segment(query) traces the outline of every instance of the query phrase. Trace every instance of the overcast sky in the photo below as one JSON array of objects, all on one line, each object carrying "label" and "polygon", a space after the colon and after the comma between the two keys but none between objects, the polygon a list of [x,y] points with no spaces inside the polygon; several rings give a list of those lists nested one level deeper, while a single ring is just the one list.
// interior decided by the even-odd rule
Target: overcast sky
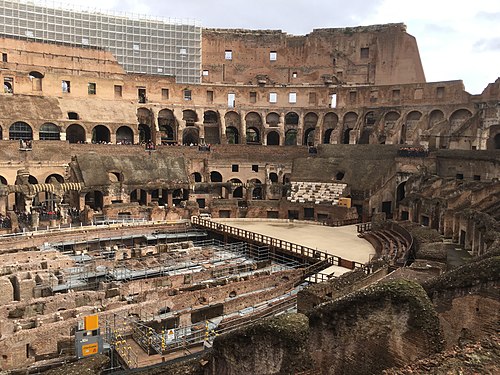
[{"label": "overcast sky", "polygon": [[279,29],[291,34],[304,35],[316,28],[326,28],[365,25],[381,23],[404,22],[407,26],[407,32],[416,37],[418,43],[427,82],[462,79],[468,92],[475,94],[481,93],[488,83],[493,82],[500,76],[500,0],[343,0],[148,0],[66,0],[65,3],[83,5],[97,9],[128,12],[181,19],[196,19],[204,27],[263,29]]}]

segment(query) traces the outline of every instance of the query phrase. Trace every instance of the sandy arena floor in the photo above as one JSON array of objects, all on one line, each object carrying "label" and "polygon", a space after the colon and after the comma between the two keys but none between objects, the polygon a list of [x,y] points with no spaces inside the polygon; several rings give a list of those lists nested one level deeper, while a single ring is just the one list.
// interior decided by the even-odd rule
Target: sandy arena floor
[{"label": "sandy arena floor", "polygon": [[277,238],[302,245],[336,255],[343,258],[363,263],[368,262],[375,252],[374,248],[365,240],[357,237],[356,225],[338,227],[332,227],[310,224],[302,222],[268,221],[254,221],[249,219],[245,220],[216,220],[228,225]]}]

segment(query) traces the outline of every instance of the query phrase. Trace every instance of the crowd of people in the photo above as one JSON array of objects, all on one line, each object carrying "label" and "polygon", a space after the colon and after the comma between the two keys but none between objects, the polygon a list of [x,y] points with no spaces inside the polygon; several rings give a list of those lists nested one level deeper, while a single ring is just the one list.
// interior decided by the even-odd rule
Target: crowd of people
[{"label": "crowd of people", "polygon": [[21,139],[19,140],[20,145],[20,149],[32,149],[32,140],[27,140]]}]

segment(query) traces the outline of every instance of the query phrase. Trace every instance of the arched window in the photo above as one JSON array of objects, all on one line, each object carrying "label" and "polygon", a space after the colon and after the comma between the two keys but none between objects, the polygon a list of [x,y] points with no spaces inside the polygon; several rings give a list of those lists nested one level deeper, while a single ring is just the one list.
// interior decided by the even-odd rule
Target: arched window
[{"label": "arched window", "polygon": [[133,144],[134,142],[134,136],[133,132],[131,128],[127,126],[122,126],[117,129],[116,134],[116,140],[117,144]]},{"label": "arched window", "polygon": [[110,141],[110,132],[108,128],[106,126],[102,125],[98,125],[92,129],[92,143],[109,143]]},{"label": "arched window", "polygon": [[239,134],[238,129],[232,126],[226,128],[226,135],[227,143],[230,144],[239,144]]},{"label": "arched window", "polygon": [[27,123],[23,122],[16,122],[10,126],[9,131],[9,139],[12,140],[31,140],[33,139],[33,135],[32,128]]},{"label": "arched window", "polygon": [[272,131],[267,134],[267,145],[279,145],[280,141],[280,137],[278,132],[274,131]]},{"label": "arched window", "polygon": [[257,128],[251,127],[252,128],[248,128],[246,132],[246,140],[247,144],[255,144],[260,143],[260,136],[259,132]]},{"label": "arched window", "polygon": [[297,130],[293,129],[289,130],[288,130],[285,135],[285,145],[297,145]]},{"label": "arched window", "polygon": [[81,125],[75,124],[71,124],[66,130],[66,137],[70,144],[71,143],[85,143],[86,139],[85,130]]},{"label": "arched window", "polygon": [[50,123],[46,123],[41,126],[39,133],[39,139],[42,140],[60,140],[60,131],[59,127],[54,124]]}]

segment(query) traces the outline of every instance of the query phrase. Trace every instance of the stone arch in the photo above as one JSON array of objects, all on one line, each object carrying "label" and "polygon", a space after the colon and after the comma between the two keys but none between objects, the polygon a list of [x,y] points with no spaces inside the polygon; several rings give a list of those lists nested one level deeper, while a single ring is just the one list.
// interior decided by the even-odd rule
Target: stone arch
[{"label": "stone arch", "polygon": [[133,144],[134,142],[134,133],[132,129],[128,126],[120,126],[116,131],[116,143],[119,144],[119,143],[124,144]]},{"label": "stone arch", "polygon": [[260,136],[260,132],[258,128],[254,127],[248,127],[246,131],[246,143],[249,144],[260,144],[261,142]]},{"label": "stone arch", "polygon": [[220,144],[220,137],[219,133],[220,129],[219,124],[220,122],[218,113],[212,110],[204,111],[204,118],[203,122],[204,128],[204,135],[205,143],[210,144]]},{"label": "stone arch", "polygon": [[96,125],[92,130],[92,143],[109,143],[110,141],[110,131],[108,127],[104,125]]},{"label": "stone arch", "polygon": [[399,113],[395,111],[388,111],[384,116],[384,125],[385,129],[393,129],[395,126],[397,122],[400,117],[400,113]]},{"label": "stone arch", "polygon": [[198,122],[198,117],[196,112],[195,111],[190,109],[185,109],[187,110],[183,110],[183,121],[185,121],[185,125],[188,126],[195,126],[195,123]]},{"label": "stone arch", "polygon": [[42,140],[60,140],[60,128],[56,125],[52,123],[45,123],[40,127],[39,134],[39,139]]},{"label": "stone arch", "polygon": [[323,143],[325,144],[329,144],[331,140],[331,136],[334,130],[337,126],[339,121],[339,119],[336,113],[332,112],[328,112],[324,117],[323,126],[324,130],[323,137]]},{"label": "stone arch", "polygon": [[9,139],[12,140],[33,140],[33,131],[31,127],[28,123],[20,121],[19,121],[12,124],[9,129]]},{"label": "stone arch", "polygon": [[223,180],[221,173],[217,171],[212,171],[210,174],[210,181],[213,182],[222,182]]},{"label": "stone arch", "polygon": [[103,206],[103,194],[102,192],[98,190],[94,190],[87,193],[86,192],[85,199],[85,205],[89,206],[92,210],[98,211],[102,210]]},{"label": "stone arch", "polygon": [[285,126],[298,126],[299,122],[299,115],[295,112],[288,112],[285,116]]},{"label": "stone arch", "polygon": [[195,183],[199,183],[202,182],[202,177],[201,173],[197,172],[195,172],[191,174],[192,179]]},{"label": "stone arch", "polygon": [[280,136],[278,132],[276,131],[270,131],[267,135],[267,139],[266,141],[267,145],[279,145],[280,143]]},{"label": "stone arch", "polygon": [[280,120],[280,116],[278,113],[274,112],[270,112],[266,117],[266,124],[270,127],[278,127],[279,125]]},{"label": "stone arch", "polygon": [[8,185],[8,183],[5,177],[4,177],[0,175],[0,184],[3,185]]},{"label": "stone arch", "polygon": [[244,189],[242,185],[242,181],[241,180],[237,178],[234,178],[229,181],[230,182],[234,184],[241,184],[241,186],[236,186],[232,191],[233,198],[240,198],[240,199],[244,198]]},{"label": "stone arch", "polygon": [[467,109],[462,109],[455,110],[450,116],[449,121],[452,129],[455,129],[459,127],[464,123],[470,118],[472,117],[472,113]]},{"label": "stone arch", "polygon": [[304,131],[304,140],[303,144],[309,146],[314,146],[315,134],[315,129],[313,128],[309,128]]},{"label": "stone arch", "polygon": [[251,185],[252,183],[251,194],[251,199],[262,200],[264,197],[264,192],[262,186],[262,182],[258,179],[252,179],[249,181]]},{"label": "stone arch", "polygon": [[85,143],[86,141],[86,134],[85,130],[81,125],[77,124],[72,124],[67,127],[66,132],[66,138],[69,142],[73,144],[78,143]]},{"label": "stone arch", "polygon": [[29,77],[32,83],[32,91],[42,91],[43,86],[42,84],[44,76],[44,74],[38,71],[32,71],[29,73]]},{"label": "stone arch", "polygon": [[303,144],[312,146],[315,142],[315,131],[314,131],[318,121],[318,116],[315,112],[310,112],[305,115],[304,120],[304,133]]},{"label": "stone arch", "polygon": [[177,138],[176,136],[177,132],[177,122],[174,113],[169,109],[161,109],[158,114],[158,125],[160,141],[161,144],[171,144],[176,142]]},{"label": "stone arch", "polygon": [[356,125],[358,118],[358,114],[354,112],[350,111],[352,112],[347,112],[344,116],[344,121],[342,136],[342,144],[349,144],[350,142],[350,134]]},{"label": "stone arch", "polygon": [[405,123],[406,125],[407,132],[410,133],[414,131],[416,127],[422,116],[422,113],[418,111],[412,111],[407,114]]},{"label": "stone arch", "polygon": [[246,128],[252,128],[256,129],[259,134],[262,130],[262,119],[261,115],[256,112],[249,112],[245,117]]},{"label": "stone arch", "polygon": [[46,177],[45,182],[46,183],[52,183],[56,182],[60,183],[64,183],[64,177],[59,174],[55,173],[53,173]]},{"label": "stone arch", "polygon": [[298,133],[296,129],[289,129],[285,134],[285,145],[297,145],[297,135]]},{"label": "stone arch", "polygon": [[398,185],[396,189],[396,207],[398,207],[401,200],[402,201],[405,197],[406,193],[405,189],[406,183],[408,181],[404,181],[399,184]]},{"label": "stone arch", "polygon": [[182,141],[183,145],[197,145],[199,142],[199,130],[195,127],[189,127],[185,129],[184,128]]},{"label": "stone arch", "polygon": [[440,110],[438,109],[434,109],[436,110],[431,111],[429,115],[429,122],[428,127],[431,128],[439,122],[443,120],[444,118],[444,113]]}]

